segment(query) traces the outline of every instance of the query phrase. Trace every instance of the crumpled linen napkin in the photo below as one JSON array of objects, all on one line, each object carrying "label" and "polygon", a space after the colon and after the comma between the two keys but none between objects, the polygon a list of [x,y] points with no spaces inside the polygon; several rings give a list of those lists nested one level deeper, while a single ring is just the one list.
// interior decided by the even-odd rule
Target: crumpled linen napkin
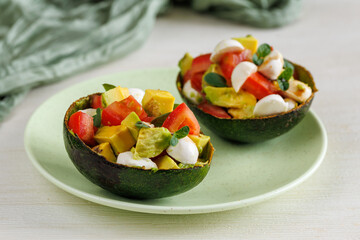
[{"label": "crumpled linen napkin", "polygon": [[[32,88],[58,81],[79,72],[120,57],[124,56],[138,47],[146,40],[152,29],[157,15],[165,11],[172,2],[168,0],[39,0],[0,0],[0,123],[14,106],[20,102]],[[192,1],[173,1],[176,3],[181,2],[199,12],[205,12],[220,17],[259,27],[278,27],[293,21],[298,16],[301,0],[194,0]]]}]

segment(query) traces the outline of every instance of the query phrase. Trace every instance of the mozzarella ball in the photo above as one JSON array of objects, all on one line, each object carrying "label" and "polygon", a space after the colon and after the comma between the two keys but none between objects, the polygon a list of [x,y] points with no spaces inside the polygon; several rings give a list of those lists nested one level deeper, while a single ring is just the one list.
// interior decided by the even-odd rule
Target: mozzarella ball
[{"label": "mozzarella ball", "polygon": [[203,99],[203,96],[191,86],[191,81],[188,81],[184,84],[183,89],[183,93],[186,97],[188,99],[193,103],[195,104],[199,104]]},{"label": "mozzarella ball", "polygon": [[98,109],[89,108],[87,109],[79,110],[79,111],[87,114],[92,117],[96,115],[96,110]]},{"label": "mozzarella ball", "polygon": [[238,92],[249,76],[254,73],[257,72],[257,67],[254,63],[246,61],[242,61],[244,62],[240,62],[234,69],[232,73],[231,78],[232,86],[236,92]]},{"label": "mozzarella ball", "polygon": [[260,71],[263,75],[272,80],[276,80],[283,70],[284,61],[282,56],[281,53],[276,50],[273,50],[269,55],[264,58],[264,62],[259,66],[259,73]]},{"label": "mozzarella ball", "polygon": [[284,101],[288,104],[287,111],[288,111],[295,108],[297,106],[297,102],[292,99],[288,98],[285,98]]},{"label": "mozzarella ball", "polygon": [[263,98],[256,103],[253,114],[254,113],[255,116],[267,116],[277,114],[284,112],[288,111],[287,110],[288,105],[280,95],[276,94],[272,94]]},{"label": "mozzarella ball", "polygon": [[235,40],[231,39],[225,39],[227,40],[223,40],[216,45],[215,48],[210,57],[210,60],[215,63],[219,62],[224,53],[229,52],[237,51],[241,51],[245,49],[244,48],[243,45],[239,42]]},{"label": "mozzarella ball", "polygon": [[285,96],[294,100],[301,103],[305,102],[311,95],[312,93],[312,89],[306,84],[300,81],[292,79],[290,79],[289,82],[289,88],[284,93]]},{"label": "mozzarella ball", "polygon": [[186,137],[179,139],[178,143],[174,146],[169,146],[166,151],[171,157],[180,162],[184,164],[195,164],[197,161],[199,154],[196,144],[187,136]]},{"label": "mozzarella ball", "polygon": [[142,89],[136,88],[129,88],[128,91],[129,89],[129,94],[133,96],[140,104],[142,104],[142,100],[145,94],[145,93]]},{"label": "mozzarella ball", "polygon": [[134,159],[133,154],[131,151],[125,151],[127,152],[120,153],[117,158],[117,163],[120,164],[131,167],[140,167],[144,169],[150,169],[157,168],[157,165],[148,158]]}]

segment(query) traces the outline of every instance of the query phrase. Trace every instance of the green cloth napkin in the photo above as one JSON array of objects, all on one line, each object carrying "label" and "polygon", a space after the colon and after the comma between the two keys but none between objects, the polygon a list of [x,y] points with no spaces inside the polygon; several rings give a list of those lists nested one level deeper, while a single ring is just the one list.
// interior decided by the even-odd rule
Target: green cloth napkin
[{"label": "green cloth napkin", "polygon": [[[171,3],[167,0],[110,0],[104,1],[86,0],[0,0],[0,123],[14,106],[20,102],[32,88],[61,80],[76,73],[123,56],[137,48],[146,40],[152,29],[157,15],[165,11]],[[198,11],[260,27],[276,27],[289,23],[298,16],[300,0],[193,0],[195,1],[174,1],[177,3],[181,2]]]}]

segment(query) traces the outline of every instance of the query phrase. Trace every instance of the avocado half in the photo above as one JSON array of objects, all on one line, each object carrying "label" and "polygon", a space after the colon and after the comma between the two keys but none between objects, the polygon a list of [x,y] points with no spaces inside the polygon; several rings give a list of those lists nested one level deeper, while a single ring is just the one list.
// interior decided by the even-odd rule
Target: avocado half
[{"label": "avocado half", "polygon": [[214,149],[210,141],[205,148],[203,158],[206,163],[202,166],[196,166],[191,168],[162,170],[145,170],[138,168],[129,167],[107,161],[104,157],[96,153],[88,146],[75,134],[68,128],[68,121],[71,115],[79,110],[85,109],[90,107],[90,100],[92,95],[81,98],[73,103],[68,109],[65,115],[63,125],[63,135],[66,150],[71,160],[80,173],[93,183],[115,194],[130,198],[143,199],[150,199],[167,197],[179,194],[187,191],[198,185],[205,177],[209,171]]},{"label": "avocado half", "polygon": [[194,113],[201,123],[216,134],[226,139],[246,143],[252,143],[265,141],[279,136],[287,132],[299,123],[306,115],[314,98],[314,94],[317,90],[311,73],[302,66],[292,63],[294,67],[294,78],[307,84],[312,88],[312,94],[308,100],[290,111],[280,114],[262,117],[258,117],[249,119],[223,119],[215,117],[201,110],[194,104],[185,97],[182,91],[183,86],[183,82],[180,72],[178,75],[176,83],[179,92],[183,100]]}]

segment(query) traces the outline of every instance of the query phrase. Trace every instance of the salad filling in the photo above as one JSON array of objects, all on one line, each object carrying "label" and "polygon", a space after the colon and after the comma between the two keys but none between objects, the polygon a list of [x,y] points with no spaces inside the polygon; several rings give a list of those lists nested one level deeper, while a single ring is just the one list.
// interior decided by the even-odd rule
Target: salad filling
[{"label": "salad filling", "polygon": [[284,59],[281,53],[268,44],[265,43],[258,46],[258,40],[251,36],[239,38],[226,39],[218,43],[215,47],[212,53],[204,54],[198,56],[194,58],[187,52],[179,62],[180,72],[182,79],[182,91],[183,95],[203,111],[218,118],[242,119],[255,118],[280,114],[290,111],[307,101],[312,96],[312,88],[305,83],[295,79],[294,67],[291,63]]},{"label": "salad filling", "polygon": [[174,104],[175,98],[167,91],[148,89],[144,91],[136,88],[125,88],[104,83],[105,92],[101,94],[95,94],[90,97],[91,107],[77,111],[70,116],[68,124],[70,130],[95,152],[111,162],[135,168],[148,169],[160,169],[164,170],[171,169],[191,168],[195,166],[202,166],[207,163],[203,158],[202,154],[210,141],[210,137],[200,134],[200,125],[191,110],[183,103],[179,105]]}]

